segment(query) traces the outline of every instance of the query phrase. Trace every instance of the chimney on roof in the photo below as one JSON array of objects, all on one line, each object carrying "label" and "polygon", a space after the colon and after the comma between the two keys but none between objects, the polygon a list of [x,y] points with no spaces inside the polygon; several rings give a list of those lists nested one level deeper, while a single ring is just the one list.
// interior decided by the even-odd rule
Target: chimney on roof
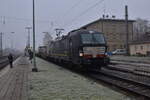
[{"label": "chimney on roof", "polygon": [[109,15],[106,15],[107,20],[109,17]]},{"label": "chimney on roof", "polygon": [[103,13],[103,19],[105,19],[105,15]]}]

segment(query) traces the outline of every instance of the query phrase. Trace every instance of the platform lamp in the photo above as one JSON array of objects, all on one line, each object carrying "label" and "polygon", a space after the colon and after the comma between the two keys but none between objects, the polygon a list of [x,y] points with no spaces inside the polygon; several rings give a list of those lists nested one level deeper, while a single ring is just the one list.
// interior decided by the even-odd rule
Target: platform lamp
[{"label": "platform lamp", "polygon": [[13,41],[14,43],[13,39],[13,36],[15,33],[16,32],[11,32],[12,36],[11,41],[11,48],[14,49],[13,44],[14,46]]}]

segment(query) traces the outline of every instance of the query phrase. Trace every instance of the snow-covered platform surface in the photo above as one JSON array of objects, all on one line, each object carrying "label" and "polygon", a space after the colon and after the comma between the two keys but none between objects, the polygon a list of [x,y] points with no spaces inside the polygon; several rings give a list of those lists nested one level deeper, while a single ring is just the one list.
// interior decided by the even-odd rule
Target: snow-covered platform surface
[{"label": "snow-covered platform surface", "polygon": [[37,65],[39,72],[30,72],[29,77],[29,100],[135,100],[131,97],[129,97],[116,91],[102,85],[84,77],[58,66],[49,62],[43,60],[39,58],[37,58]]},{"label": "snow-covered platform surface", "polygon": [[25,58],[27,57],[19,57],[13,64],[13,68],[9,68],[9,66],[6,66],[4,69],[0,70],[0,100],[28,100],[28,82],[29,68],[29,64],[27,59]]}]

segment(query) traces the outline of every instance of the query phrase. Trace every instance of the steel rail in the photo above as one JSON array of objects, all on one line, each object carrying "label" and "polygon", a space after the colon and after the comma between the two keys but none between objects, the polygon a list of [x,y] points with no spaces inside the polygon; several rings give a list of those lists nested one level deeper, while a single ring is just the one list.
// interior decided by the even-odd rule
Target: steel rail
[{"label": "steel rail", "polygon": [[145,98],[144,100],[147,99],[145,100],[150,100],[150,84],[145,84],[145,83],[130,79],[122,77],[123,76],[119,75],[121,76],[112,74],[109,72],[110,73],[103,71],[99,71],[98,73],[97,71],[95,75],[92,71],[91,75],[90,73],[89,76],[97,80],[99,80],[109,84],[113,85],[122,89],[136,94],[141,96]]}]

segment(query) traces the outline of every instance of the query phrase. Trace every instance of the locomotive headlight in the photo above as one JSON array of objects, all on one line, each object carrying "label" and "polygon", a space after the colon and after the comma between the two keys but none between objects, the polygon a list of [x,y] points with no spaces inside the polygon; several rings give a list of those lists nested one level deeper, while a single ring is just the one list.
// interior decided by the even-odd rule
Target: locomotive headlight
[{"label": "locomotive headlight", "polygon": [[82,57],[83,55],[83,53],[79,53],[79,56]]}]

